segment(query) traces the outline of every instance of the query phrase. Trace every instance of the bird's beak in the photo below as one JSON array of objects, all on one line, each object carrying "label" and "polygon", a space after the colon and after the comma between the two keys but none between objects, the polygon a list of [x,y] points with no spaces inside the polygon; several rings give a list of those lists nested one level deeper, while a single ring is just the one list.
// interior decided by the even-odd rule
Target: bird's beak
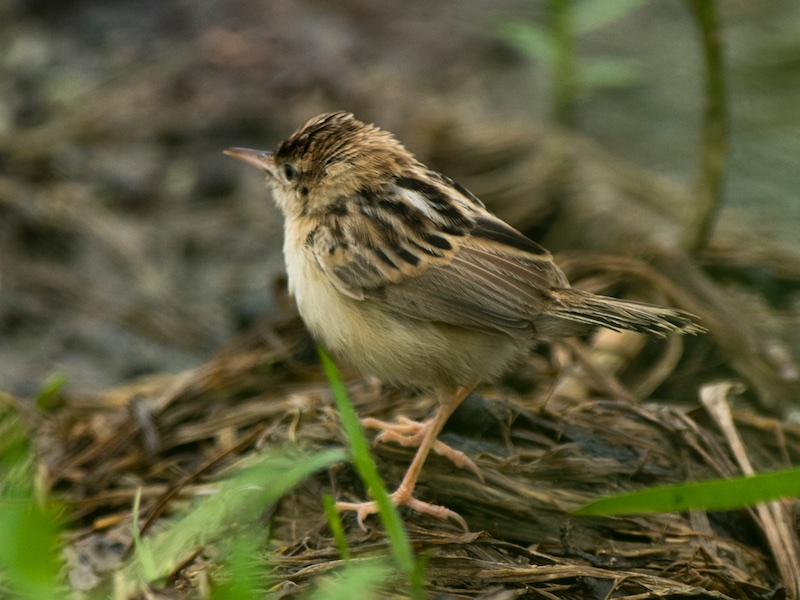
[{"label": "bird's beak", "polygon": [[270,175],[274,177],[275,173],[274,152],[235,147],[224,150],[223,154],[236,158],[261,170],[266,172]]}]

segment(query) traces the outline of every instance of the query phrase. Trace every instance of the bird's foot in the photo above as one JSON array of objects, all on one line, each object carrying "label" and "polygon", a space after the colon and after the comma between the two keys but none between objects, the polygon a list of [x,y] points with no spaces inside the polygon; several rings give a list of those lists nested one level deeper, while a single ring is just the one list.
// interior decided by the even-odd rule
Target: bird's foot
[{"label": "bird's foot", "polygon": [[[395,423],[390,423],[369,417],[361,420],[361,424],[366,428],[382,430],[380,434],[375,438],[375,442],[394,442],[406,447],[418,447],[428,430],[432,425],[432,421],[419,422],[400,416]],[[432,448],[435,453],[448,459],[460,468],[468,468],[483,482],[484,478],[478,466],[463,452],[456,450],[437,439]]]},{"label": "bird's foot", "polygon": [[[466,521],[457,513],[445,507],[421,501],[413,497],[411,493],[402,486],[389,496],[395,506],[406,506],[420,513],[426,514],[442,520],[452,519],[458,523],[465,531],[469,531]],[[338,512],[349,511],[355,511],[357,515],[357,521],[360,527],[365,530],[364,520],[367,516],[380,512],[376,501],[368,502],[336,502],[335,507]]]}]

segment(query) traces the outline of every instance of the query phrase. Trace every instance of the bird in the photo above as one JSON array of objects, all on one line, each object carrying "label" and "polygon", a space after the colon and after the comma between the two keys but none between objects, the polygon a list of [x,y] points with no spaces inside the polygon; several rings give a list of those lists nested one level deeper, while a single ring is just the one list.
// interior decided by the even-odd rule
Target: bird
[{"label": "bird", "polygon": [[[490,212],[474,194],[448,177],[424,165],[390,133],[343,110],[315,116],[270,152],[232,146],[223,152],[263,171],[275,202],[285,218],[283,248],[289,290],[309,331],[333,356],[347,360],[359,371],[385,382],[432,391],[439,404],[433,416],[422,423],[401,417],[396,424],[365,418],[362,425],[383,430],[376,441],[394,441],[418,449],[404,477],[391,496],[393,503],[441,519],[454,519],[467,531],[466,521],[454,510],[417,499],[413,493],[421,471],[431,450],[480,473],[473,460],[436,439],[450,416],[477,384],[496,378],[538,345],[599,327],[663,336],[675,333],[696,334],[704,331],[692,315],[681,310],[603,296],[572,288],[550,252]],[[366,517],[377,512],[376,502],[339,502],[335,503],[338,511],[355,511],[362,528]]]}]

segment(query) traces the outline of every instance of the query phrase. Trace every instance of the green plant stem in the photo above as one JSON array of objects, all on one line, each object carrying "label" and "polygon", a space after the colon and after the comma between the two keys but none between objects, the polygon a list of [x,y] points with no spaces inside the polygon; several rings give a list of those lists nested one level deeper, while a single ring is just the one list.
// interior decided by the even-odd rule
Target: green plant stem
[{"label": "green plant stem", "polygon": [[357,415],[350,401],[338,370],[324,349],[317,347],[323,367],[328,377],[350,450],[353,462],[360,476],[368,488],[370,494],[378,506],[378,515],[388,535],[395,562],[408,579],[412,598],[424,599],[422,584],[422,572],[417,563],[401,519],[384,486],[371,455]]},{"label": "green plant stem", "polygon": [[547,7],[551,38],[554,46],[552,70],[553,84],[552,98],[554,118],[557,124],[567,127],[575,125],[577,98],[577,65],[575,49],[575,39],[571,0],[550,0]]},{"label": "green plant stem", "polygon": [[323,505],[329,525],[334,536],[334,540],[342,558],[345,561],[349,561],[351,557],[343,526],[339,515],[335,507],[335,502],[330,494],[325,494],[323,498]]},{"label": "green plant stem", "polygon": [[714,0],[686,0],[701,35],[706,68],[705,99],[701,164],[696,185],[696,195],[698,199],[698,211],[695,221],[687,230],[686,247],[695,254],[707,245],[717,218],[722,200],[723,180],[724,170],[729,148],[729,134],[728,115],[722,45],[722,32]]}]

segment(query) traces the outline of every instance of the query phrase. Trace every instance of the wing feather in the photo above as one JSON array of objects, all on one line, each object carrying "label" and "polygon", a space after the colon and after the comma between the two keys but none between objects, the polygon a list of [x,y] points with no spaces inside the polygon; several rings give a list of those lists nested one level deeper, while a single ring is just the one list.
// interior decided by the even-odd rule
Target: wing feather
[{"label": "wing feather", "polygon": [[[357,213],[331,215],[316,229],[311,242],[317,262],[341,292],[355,299],[379,303],[386,311],[413,318],[478,329],[502,331],[515,336],[532,336],[533,321],[544,309],[549,289],[568,287],[567,280],[548,252],[522,234],[487,212],[467,209],[473,205],[455,201],[447,211],[421,210],[418,205],[429,200],[431,189],[411,202],[408,197],[419,192],[407,189],[394,193],[388,188],[376,200],[374,192],[360,196],[361,206]],[[463,211],[457,219],[451,218],[453,205]],[[449,187],[450,194],[459,193]]]}]

